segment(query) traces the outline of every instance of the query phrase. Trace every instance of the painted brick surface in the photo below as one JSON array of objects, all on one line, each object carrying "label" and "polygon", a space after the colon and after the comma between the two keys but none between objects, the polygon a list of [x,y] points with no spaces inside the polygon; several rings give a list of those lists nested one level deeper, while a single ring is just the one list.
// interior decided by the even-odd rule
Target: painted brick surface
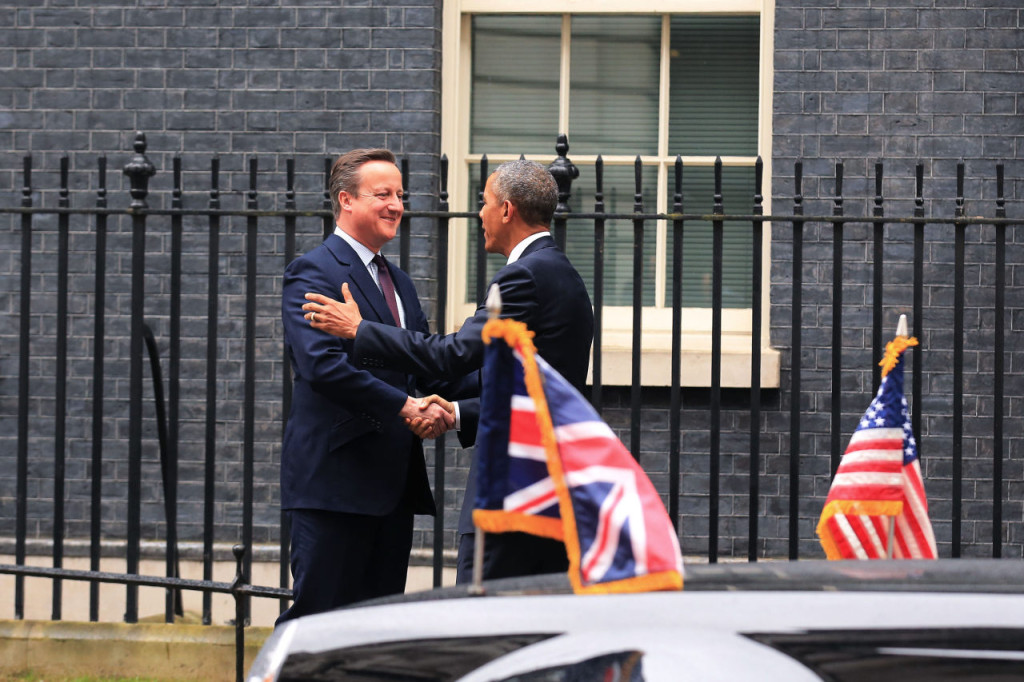
[{"label": "painted brick surface", "polygon": [[[914,164],[924,163],[924,206],[929,214],[952,219],[956,208],[956,165],[965,161],[965,214],[995,215],[995,163],[1005,163],[1007,213],[1019,216],[1024,200],[1020,179],[1024,171],[1019,124],[1022,86],[1019,53],[1024,44],[1019,4],[1003,2],[868,2],[849,10],[833,2],[781,0],[777,3],[773,159],[775,206],[788,210],[794,203],[794,162],[803,160],[803,206],[807,215],[831,215],[835,205],[835,163],[844,160],[845,212],[869,214],[878,204],[887,216],[914,210]],[[992,536],[994,274],[996,229],[974,225],[965,230],[963,441],[963,555],[991,556]],[[949,223],[925,226],[923,346],[907,363],[922,362],[923,385],[918,439],[941,555],[951,553],[953,489],[954,229]],[[827,492],[831,426],[832,226],[812,222],[803,226],[801,406],[800,471],[811,473],[816,497]],[[845,226],[843,307],[841,425],[845,440],[871,397],[871,360],[881,353],[872,347],[872,279],[875,261],[871,225]],[[1024,389],[1024,379],[1016,372],[1024,342],[1016,325],[1022,233],[1018,226],[1007,230],[1006,353],[1003,474],[1003,556],[1022,556],[1020,502],[1013,494],[1022,472],[1016,433],[1024,426],[1013,406]],[[782,419],[788,417],[792,375],[793,225],[776,224],[773,233],[772,292],[772,344],[783,351]],[[912,312],[913,226],[886,225],[882,257],[883,340],[892,336],[899,313]],[[767,470],[779,472],[780,493],[788,490],[788,442],[766,458]],[[812,506],[800,520],[801,554],[819,552],[811,540],[817,510]],[[875,167],[884,163],[881,204],[875,201]]]},{"label": "painted brick surface", "polygon": [[[4,3],[0,11],[0,140],[0,201],[5,207],[22,203],[22,156],[32,154],[34,205],[56,206],[60,156],[69,155],[72,207],[95,206],[97,195],[96,156],[108,155],[107,194],[111,207],[127,205],[127,182],[122,174],[137,129],[147,133],[148,155],[159,170],[150,183],[152,207],[169,206],[172,156],[183,156],[183,206],[201,209],[210,205],[211,160],[219,158],[220,206],[239,208],[248,201],[250,160],[258,162],[257,207],[282,208],[286,157],[295,159],[295,187],[305,210],[322,209],[324,160],[356,146],[386,146],[410,161],[413,207],[432,207],[437,184],[439,137],[440,2],[280,2],[257,3],[159,2],[69,7],[64,2]],[[214,520],[217,538],[238,538],[241,531],[246,222],[225,219],[220,226],[217,289]],[[201,538],[205,457],[210,225],[205,217],[185,217],[182,234],[181,349],[179,445],[181,539]],[[83,538],[89,531],[93,398],[92,336],[95,326],[96,223],[76,215],[70,222],[69,368],[67,390],[66,535]],[[260,224],[256,281],[255,542],[278,540],[277,484],[282,412],[280,397],[283,373],[280,325],[280,276],[285,264],[283,225]],[[57,220],[43,215],[33,223],[31,388],[28,532],[31,537],[53,537],[55,319]],[[103,408],[103,536],[124,536],[127,496],[128,315],[130,310],[130,223],[112,217],[107,234]],[[13,473],[0,481],[0,537],[14,535],[21,220],[5,214],[0,232],[0,316],[0,378],[2,466]],[[159,342],[165,380],[169,369],[171,239],[167,221],[150,220],[146,244],[146,319]],[[142,518],[145,538],[162,536],[163,514],[153,402],[144,405]],[[432,223],[412,221],[413,276],[431,314],[436,256]],[[314,247],[323,226],[317,219],[299,219],[297,254]],[[397,242],[387,252],[397,259]]]}]

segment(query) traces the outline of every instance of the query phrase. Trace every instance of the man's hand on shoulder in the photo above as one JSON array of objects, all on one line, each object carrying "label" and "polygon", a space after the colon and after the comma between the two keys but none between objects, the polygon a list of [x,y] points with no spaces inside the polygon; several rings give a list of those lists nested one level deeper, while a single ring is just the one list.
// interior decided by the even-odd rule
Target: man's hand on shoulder
[{"label": "man's hand on shoulder", "polygon": [[310,326],[341,338],[348,339],[355,339],[359,325],[363,319],[359,311],[358,305],[350,293],[348,283],[342,283],[341,290],[344,302],[338,301],[322,294],[307,292],[304,297],[308,302],[302,305],[302,310],[305,311],[304,317],[310,322]]}]

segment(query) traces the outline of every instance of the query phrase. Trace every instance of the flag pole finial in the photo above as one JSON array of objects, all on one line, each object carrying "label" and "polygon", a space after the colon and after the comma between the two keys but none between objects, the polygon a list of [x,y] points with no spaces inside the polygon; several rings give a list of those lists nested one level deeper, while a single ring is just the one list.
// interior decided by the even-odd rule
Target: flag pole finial
[{"label": "flag pole finial", "polygon": [[502,301],[500,293],[500,289],[497,283],[492,283],[490,287],[486,298],[485,305],[489,314],[489,318],[493,319],[499,317],[502,309]]},{"label": "flag pole finial", "polygon": [[881,374],[883,378],[898,364],[900,356],[908,347],[917,346],[919,341],[914,337],[908,337],[908,331],[907,316],[901,313],[897,326],[896,335],[894,339],[886,345],[885,352],[883,359],[878,363],[882,368]]}]

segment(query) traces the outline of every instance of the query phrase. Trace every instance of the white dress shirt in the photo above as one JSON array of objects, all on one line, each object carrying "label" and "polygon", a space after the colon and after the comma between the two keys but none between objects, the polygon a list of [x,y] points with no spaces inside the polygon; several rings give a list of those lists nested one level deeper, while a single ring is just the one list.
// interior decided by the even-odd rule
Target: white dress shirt
[{"label": "white dress shirt", "polygon": [[[340,228],[336,226],[334,233],[346,241],[354,250],[367,269],[378,289],[381,288],[379,277],[377,264],[373,262],[373,258],[378,255]],[[400,326],[406,328],[406,318],[403,304],[396,287],[395,293],[400,319]]]}]

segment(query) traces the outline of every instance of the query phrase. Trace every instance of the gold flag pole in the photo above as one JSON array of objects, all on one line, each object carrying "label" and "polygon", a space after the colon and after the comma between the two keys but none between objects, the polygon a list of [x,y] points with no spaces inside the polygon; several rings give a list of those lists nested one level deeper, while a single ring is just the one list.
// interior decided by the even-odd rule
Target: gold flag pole
[{"label": "gold flag pole", "polygon": [[[896,516],[890,516],[888,522],[888,538],[886,548],[886,559],[893,559],[895,526]],[[906,338],[908,335],[908,320],[906,314],[901,314],[897,325],[896,336]]]},{"label": "gold flag pole", "polygon": [[[472,584],[470,590],[470,594],[483,594],[484,591],[482,585],[485,536],[486,532],[477,525],[474,540],[474,555],[472,575]],[[485,303],[490,319],[496,319],[500,316],[502,305],[499,286],[493,282],[488,292]]]}]

